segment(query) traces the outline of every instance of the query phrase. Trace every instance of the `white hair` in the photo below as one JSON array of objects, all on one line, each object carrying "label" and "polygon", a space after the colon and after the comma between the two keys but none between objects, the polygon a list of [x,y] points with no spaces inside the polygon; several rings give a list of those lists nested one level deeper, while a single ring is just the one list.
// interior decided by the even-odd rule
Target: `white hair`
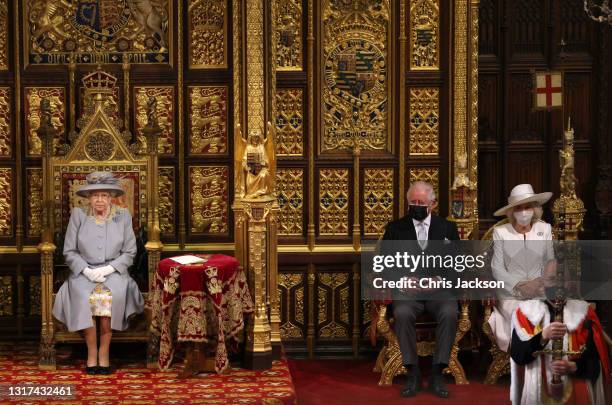
[{"label": "white hair", "polygon": [[406,195],[408,200],[411,192],[415,189],[421,189],[425,190],[428,194],[429,201],[431,202],[436,201],[436,197],[435,192],[433,185],[427,182],[423,181],[418,181],[411,183]]}]

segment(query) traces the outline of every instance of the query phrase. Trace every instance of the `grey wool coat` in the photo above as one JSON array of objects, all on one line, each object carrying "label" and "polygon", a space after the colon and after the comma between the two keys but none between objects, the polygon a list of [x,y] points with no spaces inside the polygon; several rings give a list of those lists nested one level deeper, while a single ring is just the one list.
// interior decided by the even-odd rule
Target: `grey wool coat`
[{"label": "grey wool coat", "polygon": [[101,224],[96,223],[94,216],[88,215],[82,208],[73,208],[65,236],[63,253],[71,274],[61,287],[54,302],[53,315],[60,321],[66,325],[69,331],[81,330],[93,326],[92,317],[89,301],[89,296],[97,283],[91,281],[81,272],[87,267],[94,268],[110,265],[117,270],[107,276],[104,285],[110,289],[112,296],[111,319],[111,328],[115,330],[125,330],[128,326],[128,318],[131,314],[144,312],[144,301],[136,283],[128,274],[128,268],[133,262],[137,249],[131,216],[127,209],[111,206],[111,216]]}]

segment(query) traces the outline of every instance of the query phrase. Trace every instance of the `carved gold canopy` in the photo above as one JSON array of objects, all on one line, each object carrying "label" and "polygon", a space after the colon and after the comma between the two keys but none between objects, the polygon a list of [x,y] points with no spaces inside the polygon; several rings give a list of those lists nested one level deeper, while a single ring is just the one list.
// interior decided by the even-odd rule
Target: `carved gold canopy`
[{"label": "carved gold canopy", "polygon": [[147,219],[147,162],[145,157],[137,156],[129,145],[128,136],[119,130],[117,120],[112,117],[109,110],[108,98],[117,79],[111,75],[99,69],[83,78],[83,83],[86,87],[85,102],[89,107],[84,116],[80,119],[81,129],[65,155],[53,159],[55,215],[56,224],[61,224],[62,231],[66,228],[72,207],[87,205],[87,200],[75,194],[79,186],[84,185],[86,174],[95,171],[111,171],[119,180],[126,194],[115,199],[114,203],[129,209],[134,219],[134,228],[138,229],[141,224],[145,224]]}]

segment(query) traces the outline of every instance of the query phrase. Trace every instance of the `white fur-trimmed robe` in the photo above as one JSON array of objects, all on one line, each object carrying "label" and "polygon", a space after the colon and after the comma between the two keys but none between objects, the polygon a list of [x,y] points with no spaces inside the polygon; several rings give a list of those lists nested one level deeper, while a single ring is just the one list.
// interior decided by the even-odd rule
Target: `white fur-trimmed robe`
[{"label": "white fur-trimmed robe", "polygon": [[[542,376],[541,365],[542,357],[546,363],[547,377],[549,385],[552,378],[550,367],[552,360],[552,355],[539,356],[532,362],[522,367],[518,365],[511,359],[511,383],[510,398],[513,405],[535,405],[541,403],[543,385],[541,380]],[[545,302],[537,300],[530,300],[519,303],[519,308],[532,325],[540,325],[542,329],[550,324],[550,313]],[[588,303],[580,300],[568,300],[564,308],[563,320],[570,333],[577,329],[586,317],[588,309]],[[603,366],[595,385],[587,380],[587,386],[589,393],[590,403],[596,405],[605,405],[604,388],[603,383],[604,373]],[[517,318],[516,310],[512,318],[512,329],[522,341],[527,341],[533,337],[521,327]],[[564,336],[563,349],[568,351],[568,333]],[[571,384],[571,379],[563,375],[562,380],[564,384]],[[548,341],[545,349],[551,349],[552,342]],[[524,367],[524,373],[523,378],[521,371]]]}]

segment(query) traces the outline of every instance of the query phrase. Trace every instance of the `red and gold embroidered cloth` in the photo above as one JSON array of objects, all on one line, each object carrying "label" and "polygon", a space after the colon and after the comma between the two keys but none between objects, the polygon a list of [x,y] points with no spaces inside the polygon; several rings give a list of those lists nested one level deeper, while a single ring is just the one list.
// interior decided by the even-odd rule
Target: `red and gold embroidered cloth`
[{"label": "red and gold embroidered cloth", "polygon": [[244,314],[252,312],[253,304],[244,272],[234,257],[218,254],[196,255],[206,260],[204,263],[181,265],[170,258],[160,261],[156,274],[155,287],[151,300],[152,317],[151,332],[155,340],[159,339],[159,348],[158,365],[161,370],[167,370],[171,365],[176,342],[210,342],[217,343],[215,369],[218,373],[222,373],[229,365],[227,355],[226,340],[235,340],[244,326]]}]

